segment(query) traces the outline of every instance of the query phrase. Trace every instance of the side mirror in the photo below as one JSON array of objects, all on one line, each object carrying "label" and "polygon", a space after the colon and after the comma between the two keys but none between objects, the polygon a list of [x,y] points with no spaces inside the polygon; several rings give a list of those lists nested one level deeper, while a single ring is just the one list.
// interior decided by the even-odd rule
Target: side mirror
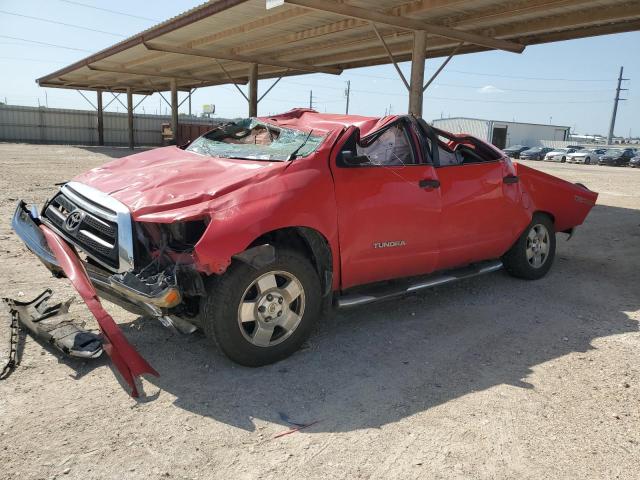
[{"label": "side mirror", "polygon": [[354,152],[350,150],[346,150],[341,152],[341,156],[344,163],[350,166],[359,166],[364,165],[372,163],[371,162],[368,156],[364,155],[354,155]]}]

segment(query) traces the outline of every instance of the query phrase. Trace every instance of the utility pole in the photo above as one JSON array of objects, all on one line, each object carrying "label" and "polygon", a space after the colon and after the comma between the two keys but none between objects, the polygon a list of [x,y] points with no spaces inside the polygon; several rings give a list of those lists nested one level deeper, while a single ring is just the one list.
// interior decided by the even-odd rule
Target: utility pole
[{"label": "utility pole", "polygon": [[313,95],[312,90],[310,90],[309,103],[309,108],[312,109],[313,109]]},{"label": "utility pole", "polygon": [[345,114],[349,115],[349,111],[350,91],[350,80],[347,80],[347,86],[345,91],[346,101],[346,105]]},{"label": "utility pole", "polygon": [[616,91],[616,95],[614,100],[614,104],[612,114],[607,140],[607,144],[611,144],[613,139],[615,123],[617,112],[618,102],[622,100],[627,100],[620,98],[620,92],[628,89],[621,88],[621,82],[629,80],[622,77],[623,73],[623,68],[621,65]]}]

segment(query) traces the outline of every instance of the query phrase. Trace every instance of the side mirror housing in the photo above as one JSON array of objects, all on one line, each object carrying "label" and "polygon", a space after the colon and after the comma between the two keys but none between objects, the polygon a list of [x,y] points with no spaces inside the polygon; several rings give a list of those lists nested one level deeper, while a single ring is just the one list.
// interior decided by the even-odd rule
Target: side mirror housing
[{"label": "side mirror housing", "polygon": [[368,156],[364,155],[354,155],[354,152],[350,150],[346,150],[341,152],[342,159],[346,165],[353,166],[359,166],[364,165],[372,163],[371,162]]}]

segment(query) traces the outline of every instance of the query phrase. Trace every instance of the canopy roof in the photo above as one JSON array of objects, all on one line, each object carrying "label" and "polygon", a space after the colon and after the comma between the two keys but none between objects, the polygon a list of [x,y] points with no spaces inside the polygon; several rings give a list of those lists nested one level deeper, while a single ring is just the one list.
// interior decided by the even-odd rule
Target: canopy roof
[{"label": "canopy roof", "polygon": [[258,78],[269,78],[315,72],[338,74],[345,69],[391,63],[388,53],[371,23],[374,23],[396,61],[411,60],[414,31],[424,30],[428,35],[426,54],[428,58],[457,54],[496,49],[520,52],[528,45],[636,30],[640,30],[640,2],[608,0],[421,0],[408,2],[399,0],[284,0],[284,4],[267,10],[266,3],[282,3],[277,0],[214,0],[197,7],[73,64],[37,80],[39,86],[92,90],[124,91],[129,86],[135,94],[168,90],[173,78],[179,90],[229,83],[247,83],[250,65],[259,64]]}]

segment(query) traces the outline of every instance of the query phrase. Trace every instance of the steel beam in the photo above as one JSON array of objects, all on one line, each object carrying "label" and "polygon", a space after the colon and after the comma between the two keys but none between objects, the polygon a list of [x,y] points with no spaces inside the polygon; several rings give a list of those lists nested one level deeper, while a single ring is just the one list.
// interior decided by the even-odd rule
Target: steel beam
[{"label": "steel beam", "polygon": [[430,24],[421,20],[398,16],[336,2],[332,0],[285,0],[286,3],[305,7],[320,11],[327,12],[377,23],[415,31],[423,31],[427,33],[483,46],[495,49],[504,50],[520,54],[526,46],[510,41],[502,40],[438,25]]},{"label": "steel beam", "polygon": [[163,73],[147,70],[123,68],[115,66],[108,67],[93,65],[86,65],[90,70],[108,73],[126,74],[129,75],[151,77],[156,77],[168,79],[176,79],[190,81],[196,81],[207,82],[211,80],[210,78],[200,77],[196,75],[192,75],[180,73],[172,74],[174,73]]},{"label": "steel beam", "polygon": [[128,134],[129,142],[128,140],[129,147],[132,151],[134,148],[134,129],[133,106],[133,95],[132,90],[129,86],[127,89],[127,103],[128,125]]},{"label": "steel beam", "polygon": [[99,90],[96,92],[97,96],[97,123],[98,141],[98,145],[103,146],[104,144],[104,134],[103,111],[103,99],[102,90]]},{"label": "steel beam", "polygon": [[178,129],[179,127],[178,112],[178,97],[177,84],[175,79],[172,78],[170,88],[171,86],[171,127],[173,134],[173,139],[176,145],[179,141]]},{"label": "steel beam", "polygon": [[220,51],[211,52],[206,50],[189,48],[157,43],[145,42],[144,45],[149,50],[176,54],[210,58],[221,60],[233,61],[252,64],[258,64],[278,67],[315,73],[342,74],[342,69],[335,67],[323,67],[311,65],[304,62],[292,62],[274,59],[267,56],[260,55],[256,56],[246,56],[233,54],[228,52]]},{"label": "steel beam", "polygon": [[249,71],[249,97],[248,99],[249,103],[249,117],[257,117],[258,97],[258,64],[250,64]]},{"label": "steel beam", "polygon": [[424,31],[414,31],[411,71],[411,78],[409,104],[409,113],[422,118],[423,102],[423,90],[424,74],[426,55],[426,43],[427,33]]}]

